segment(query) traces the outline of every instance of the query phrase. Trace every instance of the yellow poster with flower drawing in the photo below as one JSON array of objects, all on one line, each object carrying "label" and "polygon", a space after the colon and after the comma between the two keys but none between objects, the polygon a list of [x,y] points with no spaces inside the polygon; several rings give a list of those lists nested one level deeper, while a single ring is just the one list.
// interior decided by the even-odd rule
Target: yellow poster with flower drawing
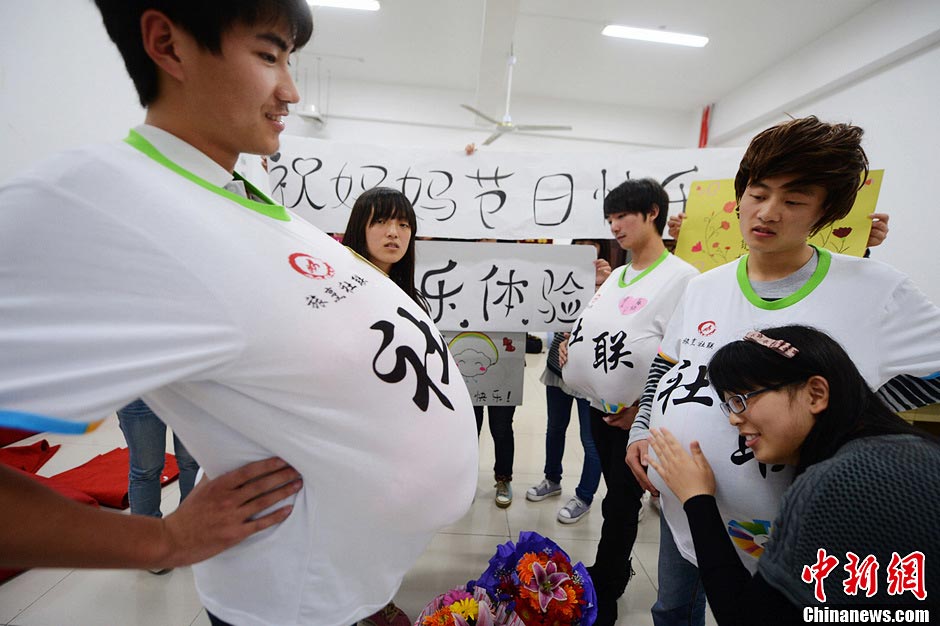
[{"label": "yellow poster with flower drawing", "polygon": [[[696,181],[691,183],[685,210],[687,217],[683,220],[674,253],[703,272],[738,258],[748,251],[740,232],[740,223],[737,215],[733,179],[726,180]],[[872,170],[859,191],[849,215],[821,231],[811,238],[809,242],[835,252],[857,256],[864,254],[872,222],[867,218],[875,209],[883,177],[884,170]]]}]

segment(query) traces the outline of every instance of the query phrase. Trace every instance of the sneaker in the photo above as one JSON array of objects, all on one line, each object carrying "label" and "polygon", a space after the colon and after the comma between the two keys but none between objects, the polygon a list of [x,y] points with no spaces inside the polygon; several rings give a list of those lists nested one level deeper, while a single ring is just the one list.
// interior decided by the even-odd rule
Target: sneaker
[{"label": "sneaker", "polygon": [[379,612],[359,622],[359,626],[411,626],[412,622],[405,613],[400,610],[394,603],[390,603]]},{"label": "sneaker", "polygon": [[576,522],[584,516],[590,509],[591,505],[586,503],[576,496],[573,496],[569,501],[557,514],[557,520],[564,524],[571,524]]},{"label": "sneaker", "polygon": [[496,490],[495,502],[498,507],[502,508],[506,508],[510,506],[512,502],[512,494],[511,483],[507,481],[497,481],[496,486],[495,484]]},{"label": "sneaker", "polygon": [[537,502],[549,497],[561,495],[561,484],[545,479],[542,482],[535,486],[529,488],[526,493],[526,500]]}]

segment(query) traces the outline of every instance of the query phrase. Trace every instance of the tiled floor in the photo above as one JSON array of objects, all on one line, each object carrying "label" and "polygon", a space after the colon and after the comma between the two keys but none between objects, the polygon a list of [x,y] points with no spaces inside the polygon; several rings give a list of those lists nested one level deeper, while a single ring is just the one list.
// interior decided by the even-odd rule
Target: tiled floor
[{"label": "tiled floor", "polygon": [[[514,503],[507,509],[498,509],[493,503],[493,444],[485,427],[481,441],[479,478],[476,499],[466,517],[437,534],[422,557],[406,576],[395,602],[413,618],[433,596],[479,575],[498,544],[517,537],[520,530],[534,530],[557,541],[575,560],[592,563],[600,533],[601,520],[599,503],[605,489],[602,481],[596,507],[575,525],[562,525],[555,520],[556,511],[572,495],[583,458],[575,415],[570,424],[564,462],[563,496],[536,503],[525,501],[525,489],[541,480],[544,460],[545,408],[544,387],[537,381],[544,365],[544,355],[528,355],[525,376],[525,403],[515,413]],[[162,577],[136,571],[74,570],[31,570],[0,586],[0,623],[21,626],[78,626],[101,625],[146,626],[208,626],[209,621],[197,598],[189,568],[179,568]],[[655,600],[659,523],[657,512],[649,509],[640,525],[633,561],[636,574],[619,603],[619,624],[640,626],[653,624],[648,610]],[[40,435],[16,444],[27,444],[42,438],[64,446],[39,473],[49,476],[80,464],[98,454],[125,445],[115,417],[110,419],[94,433],[79,437]],[[166,514],[178,505],[179,490],[175,483],[163,490],[163,509]],[[715,624],[709,613],[707,624]]]}]

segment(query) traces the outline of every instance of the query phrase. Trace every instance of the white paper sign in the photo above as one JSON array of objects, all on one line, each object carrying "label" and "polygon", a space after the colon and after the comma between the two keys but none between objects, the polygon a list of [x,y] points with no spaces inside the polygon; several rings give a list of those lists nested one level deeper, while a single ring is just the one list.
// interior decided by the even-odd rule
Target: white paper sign
[{"label": "white paper sign", "polygon": [[415,284],[430,304],[430,315],[439,329],[487,331],[538,331],[555,330],[568,331],[594,293],[594,260],[596,252],[592,246],[573,245],[524,244],[464,242],[419,241],[416,247],[416,265]]},{"label": "white paper sign", "polygon": [[362,191],[379,185],[400,189],[411,201],[419,218],[419,235],[462,239],[605,238],[610,236],[603,215],[603,200],[609,190],[629,178],[652,177],[663,184],[670,196],[670,214],[683,210],[690,181],[734,178],[743,149],[737,148],[654,150],[605,155],[479,152],[469,157],[460,151],[396,148],[340,143],[294,136],[283,136],[279,153],[269,159],[270,183],[274,199],[327,232],[343,233],[353,204]]},{"label": "white paper sign", "polygon": [[526,338],[526,333],[504,333],[495,331],[483,332],[462,332],[444,331],[443,335],[463,377],[474,405],[520,406],[523,399],[524,361]]}]

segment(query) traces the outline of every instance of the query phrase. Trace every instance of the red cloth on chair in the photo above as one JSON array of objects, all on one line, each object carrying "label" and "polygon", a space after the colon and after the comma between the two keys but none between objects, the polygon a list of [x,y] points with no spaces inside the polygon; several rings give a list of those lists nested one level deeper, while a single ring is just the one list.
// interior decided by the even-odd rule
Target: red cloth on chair
[{"label": "red cloth on chair", "polygon": [[[105,454],[99,455],[82,465],[54,476],[49,479],[53,485],[74,488],[89,494],[101,505],[125,510],[129,506],[128,495],[129,454],[127,448],[117,448]],[[163,474],[161,476],[161,487],[178,478],[179,472],[174,455],[166,454],[166,460]]]},{"label": "red cloth on chair", "polygon": [[0,449],[0,462],[28,473],[35,474],[59,449],[61,445],[50,446],[47,440],[44,439],[31,445],[25,446],[15,446]]},{"label": "red cloth on chair", "polygon": [[36,432],[12,428],[0,427],[0,446],[4,446],[26,438],[35,434],[38,434]]}]

